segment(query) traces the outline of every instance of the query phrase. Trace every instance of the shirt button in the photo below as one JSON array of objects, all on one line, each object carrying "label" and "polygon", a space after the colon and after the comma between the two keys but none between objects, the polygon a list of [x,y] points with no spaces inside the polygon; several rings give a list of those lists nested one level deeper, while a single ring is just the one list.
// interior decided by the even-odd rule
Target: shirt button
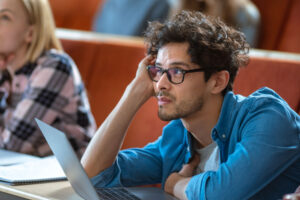
[{"label": "shirt button", "polygon": [[217,135],[217,131],[215,129],[213,132],[213,136],[216,136]]},{"label": "shirt button", "polygon": [[222,134],[222,138],[224,138],[225,140],[226,136],[225,134],[224,134]]}]

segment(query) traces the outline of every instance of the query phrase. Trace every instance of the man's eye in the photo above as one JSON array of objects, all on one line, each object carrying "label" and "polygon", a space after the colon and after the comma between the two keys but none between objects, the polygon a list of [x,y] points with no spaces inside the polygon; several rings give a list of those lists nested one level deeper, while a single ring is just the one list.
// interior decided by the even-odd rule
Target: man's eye
[{"label": "man's eye", "polygon": [[156,75],[161,73],[161,70],[159,68],[153,67],[154,68],[150,68],[149,72],[153,75],[151,76],[156,76]]},{"label": "man's eye", "polygon": [[178,68],[173,68],[171,71],[171,73],[175,75],[179,75],[182,74],[182,70]]}]

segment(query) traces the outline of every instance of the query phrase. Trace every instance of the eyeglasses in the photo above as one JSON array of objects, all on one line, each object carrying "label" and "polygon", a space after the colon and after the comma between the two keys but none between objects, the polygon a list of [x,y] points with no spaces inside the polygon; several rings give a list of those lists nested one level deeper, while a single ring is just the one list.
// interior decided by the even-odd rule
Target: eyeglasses
[{"label": "eyeglasses", "polygon": [[186,73],[200,72],[206,70],[204,69],[199,69],[185,70],[178,68],[174,68],[164,69],[160,67],[149,65],[151,66],[147,66],[147,70],[150,77],[152,81],[157,82],[158,82],[165,72],[166,72],[168,80],[172,83],[175,84],[179,84],[183,82],[184,81],[184,77]]}]

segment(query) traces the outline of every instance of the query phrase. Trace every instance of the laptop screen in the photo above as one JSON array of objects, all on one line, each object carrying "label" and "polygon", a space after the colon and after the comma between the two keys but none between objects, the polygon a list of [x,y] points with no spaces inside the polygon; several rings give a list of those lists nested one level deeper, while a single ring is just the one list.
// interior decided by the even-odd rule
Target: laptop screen
[{"label": "laptop screen", "polygon": [[82,197],[85,199],[100,199],[96,192],[93,186],[83,168],[78,158],[65,134],[62,132],[37,119],[35,119],[40,129],[51,149],[61,166],[74,190]]}]

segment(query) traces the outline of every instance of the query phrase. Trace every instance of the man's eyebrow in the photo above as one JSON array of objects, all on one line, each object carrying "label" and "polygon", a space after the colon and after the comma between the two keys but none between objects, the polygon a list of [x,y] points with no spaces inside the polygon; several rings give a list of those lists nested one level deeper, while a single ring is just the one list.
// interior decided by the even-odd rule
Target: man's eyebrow
[{"label": "man's eyebrow", "polygon": [[176,61],[178,62],[173,62],[169,65],[179,65],[183,66],[190,67],[190,65],[184,62]]},{"label": "man's eyebrow", "polygon": [[[184,62],[177,61],[170,63],[171,66],[175,66],[182,65],[180,66],[190,67],[190,65]],[[163,65],[161,63],[157,62],[156,61],[155,65],[159,66]]]}]

